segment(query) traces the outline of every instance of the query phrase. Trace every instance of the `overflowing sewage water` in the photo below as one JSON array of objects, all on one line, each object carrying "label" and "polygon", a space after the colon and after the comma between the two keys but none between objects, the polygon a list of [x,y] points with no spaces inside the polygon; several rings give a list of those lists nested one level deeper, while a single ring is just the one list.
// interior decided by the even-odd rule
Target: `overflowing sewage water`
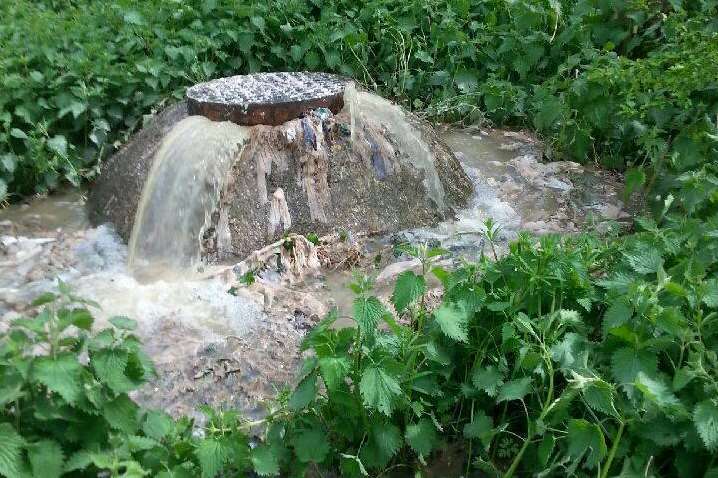
[{"label": "overflowing sewage water", "polygon": [[[257,285],[240,290],[228,290],[227,284],[219,275],[156,277],[151,281],[136,273],[138,268],[162,264],[174,270],[185,270],[199,260],[202,233],[219,193],[217,178],[224,177],[232,158],[239,153],[246,137],[246,129],[229,123],[214,123],[200,117],[190,117],[176,125],[161,146],[137,213],[129,250],[109,226],[89,227],[81,193],[65,193],[0,210],[0,331],[13,318],[25,312],[26,305],[41,292],[54,289],[57,277],[70,284],[77,294],[100,303],[102,309],[95,312],[101,323],[115,314],[138,319],[140,336],[159,369],[159,379],[135,397],[146,404],[164,408],[173,413],[190,413],[199,402],[235,406],[251,416],[259,413],[256,403],[274,395],[277,384],[291,382],[303,333],[333,305],[349,315],[352,295],[345,286],[352,278],[347,268],[320,271],[313,279],[288,287],[272,283],[271,277],[261,278]],[[619,198],[620,184],[611,174],[584,168],[572,163],[544,164],[540,162],[540,145],[528,137],[497,131],[443,129],[441,136],[457,153],[475,188],[469,204],[450,221],[375,239],[356,245],[367,260],[357,262],[366,272],[380,275],[376,292],[383,297],[390,295],[392,280],[401,270],[417,266],[406,258],[394,258],[390,253],[392,241],[435,241],[462,255],[479,254],[483,247],[483,221],[490,216],[500,224],[505,238],[510,238],[523,228],[539,233],[576,231],[594,213],[606,219],[621,219],[624,207]],[[363,106],[352,114],[355,127],[365,117],[382,114],[400,135],[415,134],[398,109],[387,112],[384,105],[358,95],[353,98]],[[441,197],[441,191],[433,184],[427,189]],[[426,158],[432,151],[416,151],[416,156]]]},{"label": "overflowing sewage water", "polygon": [[176,124],[163,140],[143,190],[129,244],[129,267],[138,273],[162,269],[184,274],[200,263],[202,237],[219,200],[222,178],[226,177],[233,160],[240,154],[248,135],[247,128],[228,122],[215,122],[201,116],[190,116]]}]

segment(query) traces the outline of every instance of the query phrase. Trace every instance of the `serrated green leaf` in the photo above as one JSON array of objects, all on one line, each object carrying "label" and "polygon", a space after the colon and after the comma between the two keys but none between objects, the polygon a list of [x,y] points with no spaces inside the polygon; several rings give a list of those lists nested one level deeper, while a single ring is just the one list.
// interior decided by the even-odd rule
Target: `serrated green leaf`
[{"label": "serrated green leaf", "polygon": [[306,408],[315,398],[317,393],[316,380],[317,376],[315,371],[306,376],[299,384],[290,397],[288,404],[290,409],[297,411]]},{"label": "serrated green leaf", "polygon": [[411,304],[421,297],[426,292],[426,285],[424,277],[418,275],[411,271],[405,271],[397,277],[394,290],[391,299],[397,312],[401,313]]},{"label": "serrated green leaf", "polygon": [[383,304],[375,297],[358,297],[354,300],[353,307],[353,318],[357,323],[362,334],[366,335],[374,333],[375,330],[379,321],[387,312]]},{"label": "serrated green leaf", "polygon": [[705,281],[704,286],[702,301],[706,306],[713,308],[718,308],[718,279],[713,278]]},{"label": "serrated green leaf", "polygon": [[156,440],[144,436],[132,435],[127,438],[127,442],[129,447],[131,451],[144,451],[149,450],[160,445]]},{"label": "serrated green leaf", "polygon": [[539,444],[537,451],[538,460],[541,466],[546,466],[555,446],[555,437],[551,434],[546,434]]},{"label": "serrated green leaf", "polygon": [[138,427],[138,407],[127,395],[123,394],[113,400],[106,403],[103,408],[103,415],[111,427],[129,434],[134,434]]},{"label": "serrated green leaf", "polygon": [[578,334],[571,332],[565,334],[561,341],[554,344],[550,350],[552,359],[560,365],[562,369],[568,369],[581,368],[582,364],[580,359],[584,346],[584,337]]},{"label": "serrated green leaf", "polygon": [[402,438],[400,429],[396,426],[390,423],[380,423],[372,424],[371,435],[371,439],[377,453],[379,462],[384,466],[394,456],[401,447],[402,443]]},{"label": "serrated green leaf", "polygon": [[419,455],[427,458],[436,445],[437,441],[437,436],[436,429],[432,421],[426,418],[422,418],[418,423],[407,426],[405,436],[407,444]]},{"label": "serrated green leaf", "polygon": [[229,450],[227,446],[219,440],[211,439],[205,439],[200,441],[195,450],[195,454],[200,464],[201,474],[202,478],[214,478],[222,469],[229,457]]},{"label": "serrated green leaf", "polygon": [[41,357],[34,361],[32,370],[33,376],[50,390],[59,394],[69,403],[73,403],[80,398],[82,391],[81,376],[82,370],[82,366],[74,355],[69,353],[58,354],[54,359],[51,357]]},{"label": "serrated green leaf", "polygon": [[19,435],[11,425],[7,423],[0,423],[0,475],[10,478],[19,475],[21,464],[21,450],[25,442],[23,438]]},{"label": "serrated green leaf", "polygon": [[351,365],[347,357],[323,357],[318,360],[318,362],[320,373],[328,391],[335,391],[343,382],[349,370]]},{"label": "serrated green leaf", "polygon": [[279,475],[279,450],[275,447],[268,446],[263,444],[258,446],[251,451],[251,460],[256,473],[261,476],[274,476]]},{"label": "serrated green leaf", "polygon": [[171,417],[165,413],[158,411],[149,411],[146,416],[142,427],[144,434],[156,440],[160,440],[167,436],[171,432],[174,427],[174,423]]},{"label": "serrated green leaf", "polygon": [[530,377],[522,377],[524,378],[515,379],[505,383],[500,389],[497,398],[497,402],[516,400],[522,399],[531,389],[532,381]]},{"label": "serrated green leaf", "polygon": [[72,455],[65,463],[64,470],[65,472],[69,472],[77,470],[82,470],[86,469],[89,465],[93,463],[92,457],[92,453],[88,450],[80,450]]},{"label": "serrated green leaf", "polygon": [[114,316],[109,319],[109,322],[115,327],[122,330],[132,331],[137,328],[137,322],[134,320],[127,317],[121,316]]},{"label": "serrated green leaf", "polygon": [[629,252],[624,253],[626,259],[630,267],[636,272],[640,274],[647,274],[656,273],[663,264],[663,260],[660,251],[655,247],[641,243]]},{"label": "serrated green leaf", "polygon": [[479,439],[486,450],[488,450],[495,434],[493,427],[493,419],[482,412],[478,412],[474,417],[473,420],[465,425],[463,431],[464,437],[468,439]]},{"label": "serrated green leaf", "polygon": [[613,302],[605,312],[603,320],[603,327],[604,335],[606,335],[610,330],[625,324],[629,322],[633,313],[633,309],[625,298],[620,298]]},{"label": "serrated green leaf", "polygon": [[582,419],[574,419],[569,421],[567,441],[568,447],[568,453],[571,458],[577,460],[586,455],[586,467],[593,468],[599,464],[606,454],[607,450],[603,434],[598,426]]},{"label": "serrated green leaf", "polygon": [[611,367],[612,373],[616,381],[620,384],[632,384],[635,380],[638,373],[642,372],[647,375],[651,376],[655,375],[657,368],[657,359],[655,354],[646,350],[637,350],[627,347],[618,350],[614,352],[611,358]]},{"label": "serrated green leaf", "polygon": [[292,438],[291,443],[295,451],[296,456],[301,462],[308,463],[319,463],[323,462],[329,452],[330,446],[327,437],[326,431],[316,428],[305,430],[299,432]]},{"label": "serrated green leaf", "polygon": [[598,379],[590,382],[581,390],[585,401],[592,409],[605,413],[609,415],[616,416],[617,412],[614,405],[614,390],[611,384],[602,380]]},{"label": "serrated green leaf", "polygon": [[693,415],[693,419],[698,433],[707,449],[712,452],[718,451],[718,406],[714,400],[706,400],[696,405]]},{"label": "serrated green leaf", "polygon": [[32,444],[27,447],[28,456],[33,474],[35,476],[40,477],[55,478],[60,477],[63,472],[64,456],[62,449],[58,443],[52,440],[43,440]]},{"label": "serrated green leaf", "polygon": [[498,393],[498,389],[504,384],[503,375],[496,366],[492,365],[484,368],[476,369],[472,376],[472,382],[476,388],[483,391],[493,398]]},{"label": "serrated green leaf", "polygon": [[461,342],[468,342],[468,333],[467,331],[469,318],[465,311],[453,304],[448,304],[444,303],[434,314],[435,319],[443,333],[454,340]]},{"label": "serrated green leaf", "polygon": [[390,416],[393,409],[393,404],[396,399],[402,392],[401,388],[397,380],[383,369],[372,365],[364,370],[360,383],[360,390],[365,406],[378,410],[388,416]]},{"label": "serrated green leaf", "polygon": [[129,380],[125,374],[125,369],[128,363],[129,354],[126,350],[120,349],[103,349],[91,354],[90,363],[95,371],[96,376],[116,393],[122,393],[127,392],[135,388],[134,383]]},{"label": "serrated green leaf", "polygon": [[59,297],[55,294],[50,292],[45,292],[32,301],[31,305],[34,307],[40,306],[49,303],[53,302]]}]

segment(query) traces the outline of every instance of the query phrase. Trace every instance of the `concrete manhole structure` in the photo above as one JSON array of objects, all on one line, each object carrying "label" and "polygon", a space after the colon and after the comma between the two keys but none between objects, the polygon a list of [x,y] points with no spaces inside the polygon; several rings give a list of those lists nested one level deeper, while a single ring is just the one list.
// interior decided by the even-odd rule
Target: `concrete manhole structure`
[{"label": "concrete manhole structure", "polygon": [[[322,73],[262,73],[218,79],[188,88],[186,101],[166,108],[105,163],[89,197],[91,218],[95,223],[112,222],[125,241],[137,236],[149,218],[171,215],[147,240],[163,243],[184,235],[197,246],[197,258],[213,260],[221,256],[243,256],[288,232],[320,234],[340,230],[360,232],[391,232],[416,226],[433,224],[450,216],[470,198],[472,186],[457,159],[428,124],[389,101],[361,89],[345,78]],[[192,213],[199,217],[199,224],[186,226]],[[163,202],[163,210],[144,212]],[[179,171],[189,161],[193,168]],[[224,157],[219,164],[212,156]]]}]

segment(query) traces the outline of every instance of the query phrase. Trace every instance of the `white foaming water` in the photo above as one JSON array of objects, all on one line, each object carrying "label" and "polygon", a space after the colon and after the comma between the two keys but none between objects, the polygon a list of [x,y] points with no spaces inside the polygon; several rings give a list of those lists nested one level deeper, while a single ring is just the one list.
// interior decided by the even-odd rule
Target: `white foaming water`
[{"label": "white foaming water", "polygon": [[351,123],[351,137],[353,142],[358,140],[358,131],[362,129],[367,120],[375,124],[383,126],[391,135],[393,140],[398,143],[403,154],[409,158],[412,166],[424,172],[424,184],[429,196],[441,210],[445,208],[445,192],[434,163],[434,156],[428,144],[423,140],[421,132],[410,123],[405,112],[402,108],[379,96],[371,93],[357,90],[354,84],[348,84],[345,89],[344,99],[345,105],[349,108]]},{"label": "white foaming water", "polygon": [[96,229],[88,230],[85,238],[74,247],[74,254],[77,259],[74,272],[64,277],[78,296],[96,301],[102,308],[94,311],[101,327],[109,317],[120,315],[138,320],[138,334],[142,339],[148,352],[157,363],[168,363],[184,360],[206,344],[230,335],[242,335],[262,318],[263,314],[260,306],[253,301],[227,293],[228,286],[220,278],[178,280],[174,281],[156,280],[150,283],[142,283],[131,274],[126,265],[127,249],[111,227],[101,226]]},{"label": "white foaming water", "polygon": [[248,136],[247,128],[228,122],[214,122],[200,116],[190,116],[180,122],[166,135],[156,155],[139,203],[129,245],[129,268],[135,272],[142,272],[162,270],[180,272],[188,270],[200,262],[202,237],[213,213],[217,210],[222,185],[233,162],[241,153]]}]

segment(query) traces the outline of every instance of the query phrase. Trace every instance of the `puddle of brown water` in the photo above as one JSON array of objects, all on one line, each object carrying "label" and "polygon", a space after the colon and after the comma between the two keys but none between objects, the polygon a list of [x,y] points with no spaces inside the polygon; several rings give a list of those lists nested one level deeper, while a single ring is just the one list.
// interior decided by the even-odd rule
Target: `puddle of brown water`
[{"label": "puddle of brown water", "polygon": [[85,206],[85,192],[81,190],[58,191],[51,195],[32,199],[8,206],[0,211],[0,221],[11,221],[15,227],[18,234],[28,234],[38,231],[53,231],[61,228],[64,232],[73,232],[89,228],[89,222]]}]

